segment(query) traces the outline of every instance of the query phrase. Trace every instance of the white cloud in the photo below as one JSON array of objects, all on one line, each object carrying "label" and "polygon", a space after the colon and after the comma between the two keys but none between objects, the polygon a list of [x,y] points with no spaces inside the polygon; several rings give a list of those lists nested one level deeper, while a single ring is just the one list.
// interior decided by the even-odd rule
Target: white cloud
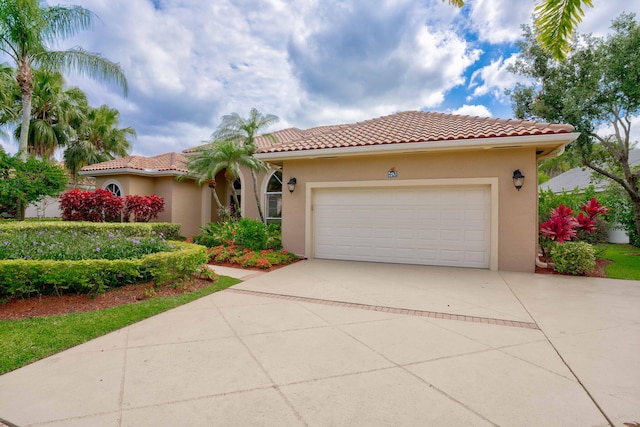
[{"label": "white cloud", "polygon": [[514,88],[517,82],[526,82],[522,77],[508,71],[508,66],[513,65],[517,59],[517,54],[514,54],[506,59],[500,58],[492,62],[488,65],[474,71],[470,79],[469,89],[473,89],[473,91],[467,98],[467,102],[474,98],[488,94],[492,94],[495,98],[502,99],[506,99],[504,93],[505,89],[509,89]]},{"label": "white cloud", "polygon": [[[94,105],[107,104],[121,111],[121,126],[134,126],[138,134],[133,154],[156,155],[164,151],[178,151],[198,144],[214,131],[222,115],[234,112],[245,115],[252,106],[282,118],[277,128],[293,126],[304,128],[326,124],[351,122],[404,110],[426,108],[437,111],[443,105],[465,105],[458,110],[461,114],[490,115],[490,110],[472,100],[485,94],[498,98],[491,111],[500,112],[503,88],[512,86],[515,78],[504,70],[513,57],[503,57],[474,72],[466,88],[464,77],[476,66],[482,54],[479,45],[494,59],[504,47],[501,43],[515,41],[520,35],[520,25],[528,23],[535,1],[472,0],[461,10],[441,0],[384,0],[375,4],[365,0],[322,0],[291,2],[287,0],[218,0],[211,2],[196,0],[55,0],[67,4],[79,4],[97,13],[100,18],[93,31],[83,32],[62,47],[81,46],[121,64],[129,80],[130,94],[124,99],[114,87],[76,76],[69,76],[68,81],[81,87]],[[593,8],[608,15],[614,11],[638,7],[637,2],[615,0]],[[591,29],[597,20],[588,15],[581,29]],[[606,30],[610,22],[608,18],[599,25]],[[478,33],[470,36],[469,28]]]},{"label": "white cloud", "polygon": [[452,114],[463,115],[475,116],[484,117],[491,117],[492,115],[490,111],[486,106],[482,105],[466,105],[466,104],[461,107],[455,110],[447,111]]},{"label": "white cloud", "polygon": [[479,40],[488,42],[494,44],[508,42],[513,42],[519,39],[521,34],[520,25],[530,23],[534,7],[534,1],[492,0],[477,0],[475,1],[470,1],[468,5],[471,9],[470,16],[472,28],[478,33]]}]

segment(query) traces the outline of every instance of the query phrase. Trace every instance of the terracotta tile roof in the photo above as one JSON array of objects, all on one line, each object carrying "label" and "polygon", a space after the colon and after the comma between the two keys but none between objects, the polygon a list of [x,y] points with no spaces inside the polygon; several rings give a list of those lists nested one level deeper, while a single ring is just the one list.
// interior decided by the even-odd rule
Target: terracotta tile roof
[{"label": "terracotta tile roof", "polygon": [[130,169],[145,171],[170,171],[187,172],[186,166],[187,160],[182,154],[171,152],[152,157],[130,156],[120,158],[105,162],[83,167],[81,171],[85,172],[105,170]]},{"label": "terracotta tile roof", "polygon": [[[270,147],[271,145],[278,144],[298,139],[304,136],[307,131],[304,131],[297,128],[288,128],[276,131],[270,133],[276,140],[260,135],[255,138],[255,142],[258,149],[259,150]],[[194,153],[210,145],[209,143],[183,150],[182,153]]]},{"label": "terracotta tile roof", "polygon": [[433,112],[407,111],[347,125],[326,126],[303,131],[300,138],[263,148],[260,152],[269,153],[334,148],[437,141],[447,141],[488,138],[570,133],[575,129],[570,125],[540,123],[515,120],[453,115]]}]

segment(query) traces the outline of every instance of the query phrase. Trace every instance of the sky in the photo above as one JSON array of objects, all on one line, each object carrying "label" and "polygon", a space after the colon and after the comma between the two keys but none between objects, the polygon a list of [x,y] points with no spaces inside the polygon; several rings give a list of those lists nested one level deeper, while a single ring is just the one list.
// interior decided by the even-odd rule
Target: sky
[{"label": "sky", "polygon": [[[62,49],[78,46],[121,64],[130,88],[126,98],[118,88],[74,75],[66,75],[68,85],[81,87],[94,107],[106,104],[121,111],[121,127],[132,126],[138,135],[132,142],[131,155],[151,156],[196,146],[209,139],[225,114],[237,113],[245,117],[251,108],[278,116],[280,121],[266,131],[295,127],[306,129],[315,126],[355,122],[401,111],[417,110],[507,118],[512,118],[510,99],[503,94],[520,80],[505,68],[515,60],[522,24],[530,24],[535,0],[469,0],[462,10],[440,0],[229,0],[59,0],[62,5],[80,4],[98,15],[92,30],[82,32],[54,47]],[[611,21],[623,11],[640,14],[640,0],[607,0],[587,9],[578,31],[604,37],[608,32]],[[15,141],[0,141],[10,154],[18,150]]]}]

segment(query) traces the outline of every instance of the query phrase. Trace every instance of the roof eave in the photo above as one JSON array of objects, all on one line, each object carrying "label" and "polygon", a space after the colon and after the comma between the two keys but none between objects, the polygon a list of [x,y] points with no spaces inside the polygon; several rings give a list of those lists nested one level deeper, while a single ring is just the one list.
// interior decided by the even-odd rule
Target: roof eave
[{"label": "roof eave", "polygon": [[266,153],[256,153],[256,157],[267,162],[278,164],[285,160],[312,159],[335,157],[392,154],[408,154],[424,152],[492,149],[535,147],[539,151],[538,156],[546,156],[574,141],[579,136],[578,132],[567,133],[536,135],[512,136],[440,141],[429,141],[406,143],[383,144],[352,147],[301,150],[284,152]]},{"label": "roof eave", "polygon": [[186,172],[175,170],[159,170],[155,169],[149,170],[144,170],[129,168],[120,168],[116,169],[106,169],[82,171],[78,173],[78,175],[91,177],[113,175],[128,175],[151,176],[181,176],[186,174]]}]

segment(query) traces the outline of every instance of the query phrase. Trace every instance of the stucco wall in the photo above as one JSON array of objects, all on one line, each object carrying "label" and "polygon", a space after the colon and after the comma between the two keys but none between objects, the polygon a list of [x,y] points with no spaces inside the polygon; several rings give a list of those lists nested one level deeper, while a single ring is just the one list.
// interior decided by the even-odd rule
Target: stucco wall
[{"label": "stucco wall", "polygon": [[181,233],[186,236],[191,236],[198,233],[201,222],[201,188],[189,180],[180,183],[172,176],[161,177],[126,175],[115,175],[113,176],[96,178],[96,188],[103,188],[107,183],[115,182],[121,186],[124,195],[134,194],[139,195],[151,195],[155,194],[165,199],[165,211],[159,214],[157,221],[178,223],[182,224]]},{"label": "stucco wall", "polygon": [[200,233],[201,218],[202,210],[202,189],[191,181],[177,181],[171,178],[165,178],[160,182],[168,187],[172,188],[171,222],[182,224],[181,231],[182,235],[189,237]]},{"label": "stucco wall", "polygon": [[[489,178],[494,177],[498,178],[499,225],[498,230],[498,266],[500,270],[533,272],[537,241],[537,167],[534,148],[519,149],[501,149],[429,153],[416,153],[401,155],[383,155],[364,157],[349,157],[329,159],[291,160],[283,162],[283,182],[292,177],[298,178],[295,193],[283,192],[283,244],[287,250],[305,256],[305,229],[306,183],[311,182],[368,181],[386,180],[388,171],[394,166],[398,172],[397,181],[413,179],[472,178],[478,177]],[[512,176],[515,169],[519,169],[526,177],[524,187],[518,192],[513,185]]]}]

